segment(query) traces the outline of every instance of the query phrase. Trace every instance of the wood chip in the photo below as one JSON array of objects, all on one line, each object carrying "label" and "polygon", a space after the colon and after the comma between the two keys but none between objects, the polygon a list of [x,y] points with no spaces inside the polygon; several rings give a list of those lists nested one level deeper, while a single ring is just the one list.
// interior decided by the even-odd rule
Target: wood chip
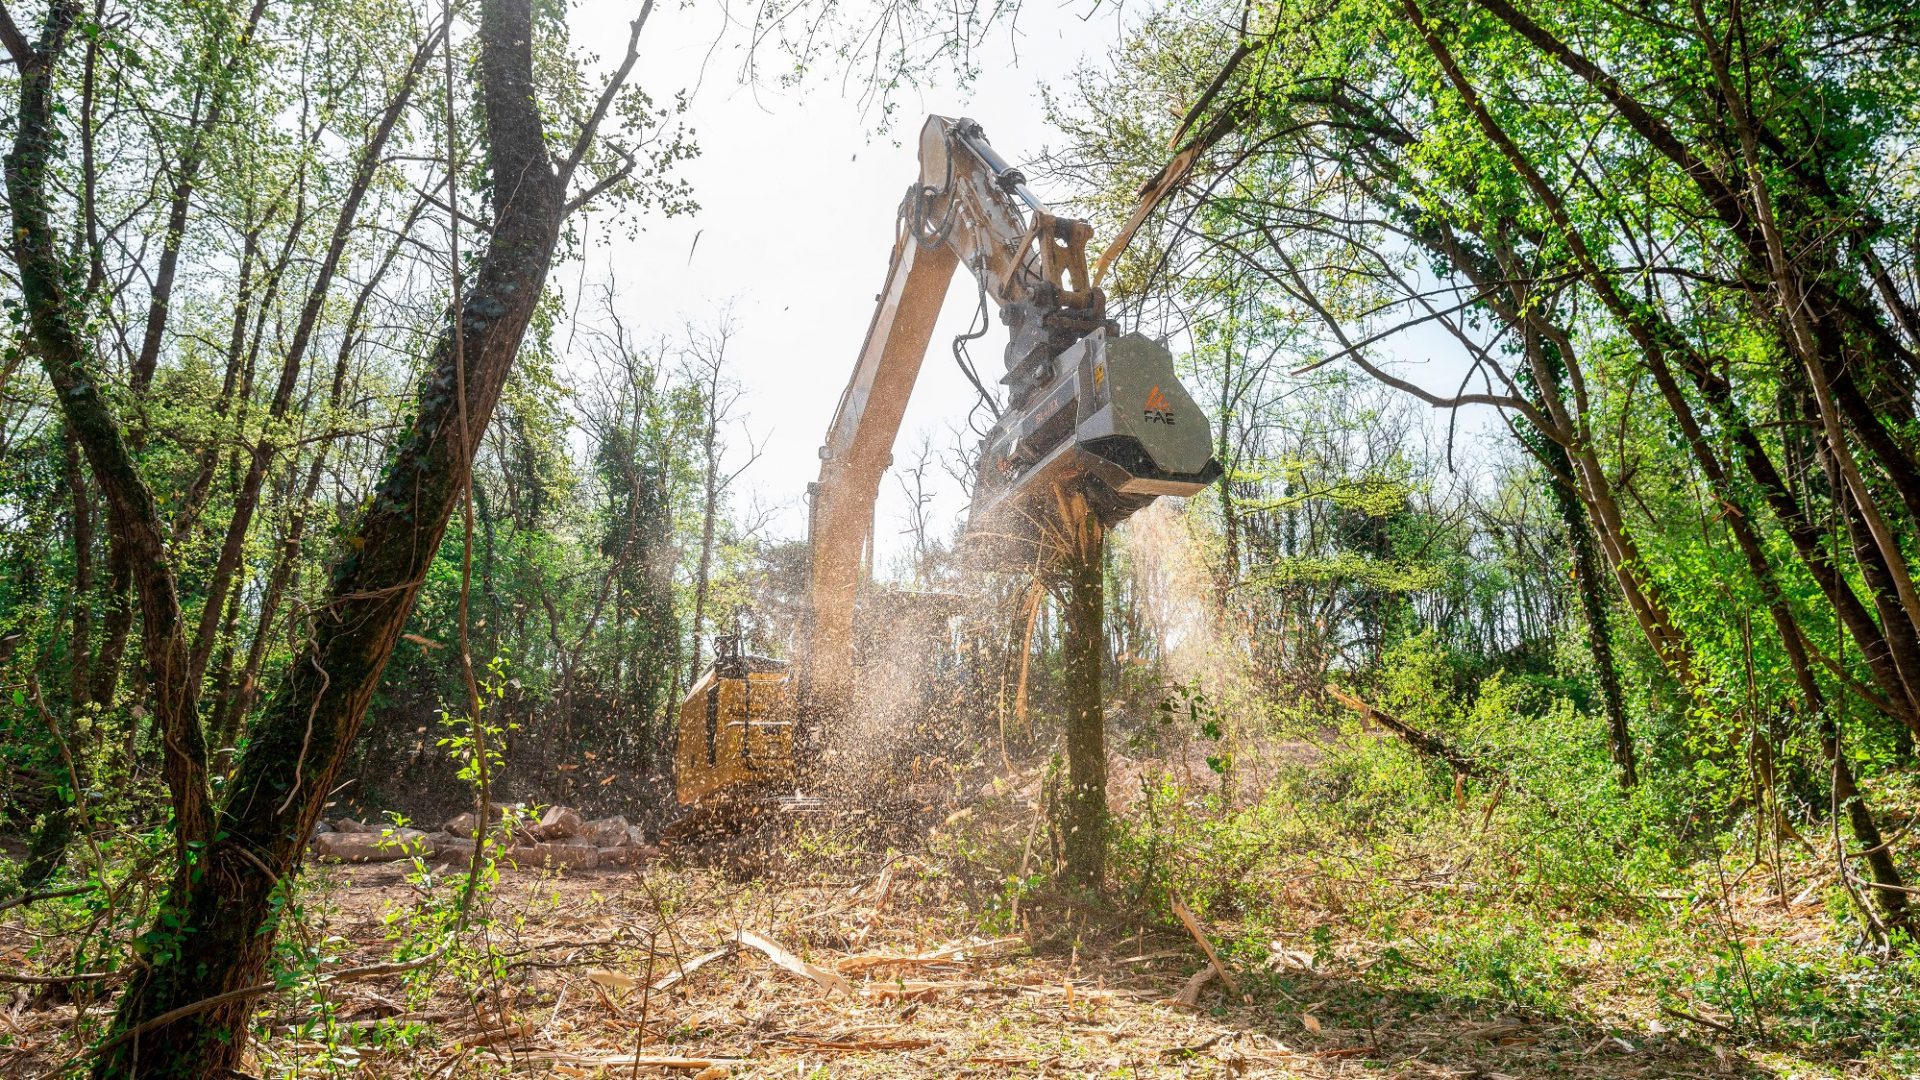
[{"label": "wood chip", "polygon": [[862,945],[878,924],[892,897],[897,859],[888,861],[881,871],[876,884],[874,905],[863,925],[850,936],[850,943],[856,946]]},{"label": "wood chip", "polygon": [[812,965],[770,940],[752,931],[743,929],[736,932],[732,940],[762,953],[776,966],[814,982],[830,992],[835,991],[850,995],[854,994],[854,988],[848,980],[836,972]]},{"label": "wood chip", "polygon": [[1172,1001],[1176,1007],[1190,1009],[1197,1008],[1200,994],[1206,985],[1216,977],[1216,969],[1210,965],[1192,975]]}]

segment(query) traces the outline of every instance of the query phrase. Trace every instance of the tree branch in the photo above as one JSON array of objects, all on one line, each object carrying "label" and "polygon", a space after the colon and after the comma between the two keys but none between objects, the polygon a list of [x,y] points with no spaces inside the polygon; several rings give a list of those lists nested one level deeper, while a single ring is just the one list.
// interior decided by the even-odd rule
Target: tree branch
[{"label": "tree branch", "polygon": [[40,56],[19,30],[5,6],[4,0],[0,0],[0,41],[17,67],[23,72],[40,60]]},{"label": "tree branch", "polygon": [[630,176],[636,164],[632,157],[628,156],[622,166],[613,173],[605,177],[586,190],[568,200],[564,206],[564,213],[571,214]]},{"label": "tree branch", "polygon": [[[582,127],[573,149],[559,169],[559,176],[562,186],[566,185],[590,148],[600,125],[611,108],[619,92],[624,86],[636,62],[638,42],[643,28],[654,6],[654,0],[644,0],[641,10],[630,26],[630,35],[623,61],[603,90],[590,117]],[[602,181],[587,194],[568,203],[570,210],[609,185]]]}]

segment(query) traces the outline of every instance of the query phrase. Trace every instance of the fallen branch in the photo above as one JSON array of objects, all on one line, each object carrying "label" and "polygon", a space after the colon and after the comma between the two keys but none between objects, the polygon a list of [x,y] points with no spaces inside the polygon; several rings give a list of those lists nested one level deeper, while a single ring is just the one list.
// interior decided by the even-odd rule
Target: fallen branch
[{"label": "fallen branch", "polygon": [[1704,1026],[1728,1035],[1735,1035],[1739,1034],[1734,1028],[1728,1025],[1671,1005],[1661,1005],[1661,1011],[1675,1018]]},{"label": "fallen branch", "polygon": [[[419,1023],[423,1024],[449,1020],[463,1015],[463,1009],[438,1009],[422,1011],[405,1011],[385,1016],[347,1020],[326,1021],[326,1028],[339,1031],[370,1031],[388,1027]],[[269,1029],[273,1034],[283,1035],[298,1031],[308,1025],[321,1022],[322,1018],[316,1015],[310,1014],[293,1019],[275,1023]]]},{"label": "fallen branch", "polygon": [[951,945],[926,953],[907,955],[870,953],[846,956],[834,961],[833,968],[842,974],[851,975],[876,968],[893,967],[912,967],[939,964],[957,964],[967,962],[970,955],[1020,942],[1020,938],[1008,937],[971,944],[962,943]]},{"label": "fallen branch", "polygon": [[1500,774],[1437,736],[1427,733],[1335,686],[1329,685],[1325,687],[1330,696],[1366,719],[1390,730],[1420,753],[1446,763],[1459,774],[1490,782],[1503,778]]},{"label": "fallen branch", "polygon": [[1195,1044],[1173,1046],[1162,1049],[1159,1053],[1161,1057],[1174,1057],[1197,1054],[1210,1048],[1220,1042],[1227,1033],[1223,1031],[1215,1033],[1209,1037]]},{"label": "fallen branch", "polygon": [[675,971],[665,976],[651,985],[651,991],[655,993],[664,992],[711,962],[735,955],[738,951],[738,944],[730,941],[721,947],[685,963]]},{"label": "fallen branch", "polygon": [[808,979],[830,991],[838,991],[849,995],[853,995],[853,986],[848,980],[835,972],[812,965],[770,940],[752,931],[742,929],[736,932],[731,940],[759,951],[778,967]]},{"label": "fallen branch", "polygon": [[86,972],[69,975],[41,976],[0,972],[0,983],[32,985],[62,985],[104,981],[124,976],[124,970],[114,972]]},{"label": "fallen branch", "polygon": [[163,1013],[109,1038],[94,1048],[91,1055],[96,1057],[123,1043],[167,1026],[177,1021],[223,1004],[263,995],[280,988],[278,983],[266,982],[214,995]]},{"label": "fallen branch", "polygon": [[[167,1026],[177,1021],[229,1002],[249,999],[282,989],[281,983],[269,981],[229,991],[178,1007],[123,1031],[93,1048],[92,1056],[97,1056],[123,1043]],[[323,983],[355,980],[405,972],[425,966],[439,958],[440,949],[429,954],[404,962],[373,964],[322,974],[318,981]]]},{"label": "fallen branch", "polygon": [[91,884],[87,884],[52,890],[26,893],[5,901],[0,901],[0,912],[44,900],[77,895],[93,891],[95,887]]},{"label": "fallen branch", "polygon": [[816,1038],[794,1035],[775,1036],[780,1041],[819,1050],[846,1051],[876,1051],[921,1049],[938,1045],[935,1040],[923,1038],[889,1038],[865,1040],[837,1040]]},{"label": "fallen branch", "polygon": [[1244,996],[1237,982],[1220,960],[1215,949],[1195,917],[1177,894],[1172,894],[1172,908],[1205,954],[1212,968],[1230,992],[1237,996]]},{"label": "fallen branch", "polygon": [[504,1027],[481,1032],[460,1040],[455,1044],[458,1049],[467,1050],[496,1045],[503,1042],[509,1042],[532,1034],[535,1026],[530,1022],[522,1022]]},{"label": "fallen branch", "polygon": [[983,993],[1016,994],[1023,992],[1025,988],[996,986],[982,981],[932,981],[896,979],[871,983],[862,988],[861,995],[867,998],[882,1001],[925,1001],[934,1000],[944,993],[973,994]]},{"label": "fallen branch", "polygon": [[519,1061],[569,1065],[590,1068],[659,1068],[679,1070],[703,1070],[718,1067],[728,1067],[748,1064],[747,1059],[728,1057],[693,1057],[638,1055],[621,1055],[593,1056],[560,1052],[518,1052],[515,1056]]}]

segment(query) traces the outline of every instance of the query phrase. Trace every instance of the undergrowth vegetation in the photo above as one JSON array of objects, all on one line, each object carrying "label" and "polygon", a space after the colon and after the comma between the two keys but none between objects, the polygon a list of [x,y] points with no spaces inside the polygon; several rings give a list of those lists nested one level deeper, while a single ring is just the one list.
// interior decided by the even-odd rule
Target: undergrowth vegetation
[{"label": "undergrowth vegetation", "polygon": [[[1747,795],[1721,805],[1701,804],[1697,783],[1654,776],[1626,791],[1611,776],[1605,722],[1541,687],[1495,674],[1467,693],[1456,689],[1443,650],[1416,637],[1391,655],[1378,699],[1401,721],[1448,742],[1486,772],[1468,777],[1353,713],[1296,711],[1242,733],[1232,765],[1216,752],[1223,735],[1166,722],[1133,744],[1149,761],[1115,819],[1114,890],[1130,907],[1168,920],[1176,896],[1216,929],[1222,952],[1276,1008],[1295,1010],[1319,996],[1318,1016],[1360,1028],[1383,1011],[1418,1013],[1447,1001],[1600,1025],[1631,1041],[1666,1030],[1688,1030],[1785,1061],[1842,1063],[1863,1058],[1898,1076],[1920,1067],[1920,957],[1902,940],[1877,949],[1859,910],[1862,898],[1834,875],[1832,822],[1802,813],[1769,815],[1773,803]],[[1920,796],[1902,777],[1878,783],[1872,795],[1895,819],[1911,816]],[[1167,765],[1190,740],[1216,773],[1197,783]],[[1029,874],[1004,883],[1007,897],[1044,891]],[[1327,978],[1342,979],[1343,994],[1327,997]]]}]

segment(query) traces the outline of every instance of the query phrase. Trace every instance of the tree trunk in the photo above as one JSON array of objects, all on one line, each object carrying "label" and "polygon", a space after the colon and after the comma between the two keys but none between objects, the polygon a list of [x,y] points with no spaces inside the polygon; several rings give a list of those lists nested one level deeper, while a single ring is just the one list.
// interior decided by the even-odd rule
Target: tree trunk
[{"label": "tree trunk", "polygon": [[[92,532],[89,495],[81,469],[79,448],[71,437],[64,439],[64,472],[72,504],[70,537],[74,550],[68,704],[68,728],[73,731],[89,711],[92,583]],[[22,892],[32,892],[54,877],[62,864],[77,823],[79,801],[85,797],[86,778],[80,772],[91,761],[90,756],[63,750],[69,769],[53,771],[48,807],[32,833],[27,858],[16,883]],[[54,730],[49,733],[59,744],[68,741],[61,731]]]},{"label": "tree trunk", "polygon": [[[1551,217],[1582,270],[1587,284],[1639,347],[1689,445],[1715,491],[1727,504],[1726,523],[1756,580],[1794,672],[1809,718],[1819,726],[1834,778],[1836,802],[1844,803],[1853,831],[1869,852],[1869,863],[1881,888],[1877,899],[1889,926],[1905,923],[1905,891],[1871,815],[1853,788],[1852,773],[1840,749],[1837,727],[1814,675],[1803,637],[1750,522],[1667,365],[1667,354],[1683,355],[1689,346],[1668,323],[1640,318],[1591,253],[1563,203],[1492,116],[1414,0],[1402,0],[1404,10],[1487,137],[1496,145]],[[1831,407],[1821,359],[1802,343],[1803,357],[1827,427],[1830,447],[1840,469],[1847,470],[1850,460]],[[1530,26],[1501,0],[1481,1],[1525,35]],[[1784,277],[1776,239],[1767,245],[1775,250],[1771,263],[1778,277]],[[1783,281],[1779,286],[1783,302],[1793,307],[1794,291]],[[1855,490],[1865,488],[1857,472],[1844,477]],[[1883,529],[1874,529],[1882,549],[1888,546]],[[1863,507],[1871,516],[1876,508]]]},{"label": "tree trunk", "polygon": [[702,642],[709,593],[716,518],[720,493],[720,483],[717,438],[719,404],[710,388],[707,405],[708,413],[703,442],[704,458],[704,497],[701,542],[696,572],[694,606],[691,633],[691,655],[687,685],[691,686],[699,677],[701,672]]},{"label": "tree trunk", "polygon": [[1063,658],[1066,717],[1065,745],[1068,769],[1068,787],[1059,823],[1064,842],[1067,881],[1080,888],[1097,888],[1104,878],[1107,824],[1106,771],[1104,740],[1103,663],[1105,653],[1104,610],[1104,529],[1097,518],[1076,495],[1068,508],[1059,567],[1063,597]]},{"label": "tree trunk", "polygon": [[[481,5],[479,66],[497,209],[489,243],[458,313],[463,349],[454,350],[452,322],[437,335],[414,421],[398,440],[380,484],[349,535],[311,632],[252,733],[195,873],[175,880],[142,944],[148,963],[138,968],[121,996],[111,1036],[94,1062],[95,1077],[220,1077],[241,1063],[247,1025],[263,983],[275,932],[276,896],[299,866],[308,838],[358,732],[363,716],[470,475],[473,456],[542,293],[566,208],[564,176],[550,163],[532,81],[532,12],[529,0],[487,0]],[[218,998],[220,1002],[161,1024],[170,1012]]]},{"label": "tree trunk", "polygon": [[1588,629],[1588,643],[1608,720],[1610,752],[1619,771],[1620,786],[1631,789],[1638,784],[1636,753],[1613,649],[1610,615],[1592,528],[1575,492],[1568,486],[1573,472],[1570,458],[1559,444],[1541,438],[1542,448],[1551,461],[1550,493],[1567,535],[1571,549],[1573,575]]},{"label": "tree trunk", "polygon": [[197,687],[188,676],[190,668],[185,626],[157,507],[93,367],[91,352],[80,331],[85,319],[67,283],[81,279],[63,259],[49,216],[48,172],[58,141],[53,72],[79,16],[75,0],[54,0],[47,8],[37,44],[7,41],[19,75],[14,142],[3,167],[13,221],[12,246],[30,337],[64,415],[68,433],[79,442],[105,500],[112,533],[140,599],[143,650],[156,723],[162,742],[164,776],[172,798],[176,848],[184,875],[193,845],[212,834],[213,807],[206,775],[206,751],[197,715]]}]

